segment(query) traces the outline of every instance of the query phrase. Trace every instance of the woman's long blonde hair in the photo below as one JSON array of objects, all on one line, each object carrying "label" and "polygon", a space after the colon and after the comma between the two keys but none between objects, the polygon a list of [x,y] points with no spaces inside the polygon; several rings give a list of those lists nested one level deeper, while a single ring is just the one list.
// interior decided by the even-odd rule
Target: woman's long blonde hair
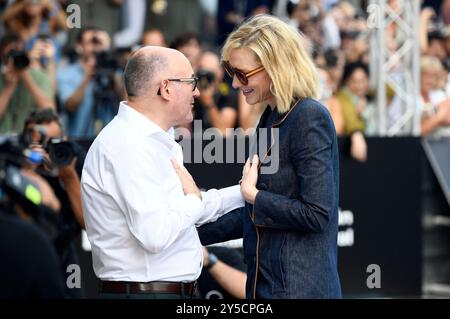
[{"label": "woman's long blonde hair", "polygon": [[246,21],[230,34],[227,39],[222,50],[222,60],[229,60],[230,54],[232,50],[240,48],[247,48],[253,51],[256,57],[264,68],[272,81],[271,90],[276,99],[278,112],[283,113],[287,112],[290,108],[294,99],[307,97],[318,98],[319,94],[318,81],[318,72],[308,52],[306,41],[302,35],[295,29],[279,19],[273,16],[267,15],[258,15]]}]

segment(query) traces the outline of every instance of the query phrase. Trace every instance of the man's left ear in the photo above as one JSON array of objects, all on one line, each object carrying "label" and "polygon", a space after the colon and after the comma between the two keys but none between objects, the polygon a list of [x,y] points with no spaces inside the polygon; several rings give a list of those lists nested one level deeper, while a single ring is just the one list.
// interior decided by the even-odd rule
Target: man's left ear
[{"label": "man's left ear", "polygon": [[168,82],[167,80],[163,80],[162,82],[161,80],[160,86],[158,90],[157,95],[161,96],[164,99],[168,99],[169,97],[169,93]]}]

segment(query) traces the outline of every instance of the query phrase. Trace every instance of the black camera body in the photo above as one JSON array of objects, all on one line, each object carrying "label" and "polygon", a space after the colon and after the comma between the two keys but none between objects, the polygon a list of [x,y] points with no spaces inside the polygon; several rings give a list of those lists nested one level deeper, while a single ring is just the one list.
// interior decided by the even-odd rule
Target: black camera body
[{"label": "black camera body", "polygon": [[119,63],[118,60],[113,52],[105,51],[96,53],[96,68],[95,73],[94,80],[97,86],[98,91],[102,92],[114,89],[114,76],[116,72],[119,67]]},{"label": "black camera body", "polygon": [[64,141],[58,138],[54,138],[49,140],[46,146],[46,150],[53,164],[60,167],[62,166],[66,166],[72,163],[73,160],[76,156],[76,154],[73,143],[69,141]]},{"label": "black camera body", "polygon": [[29,58],[26,52],[25,51],[17,50],[14,49],[9,52],[8,57],[12,59],[13,61],[14,68],[18,70],[23,70],[27,68],[29,66],[30,62]]},{"label": "black camera body", "polygon": [[214,81],[215,80],[215,76],[214,72],[208,70],[202,69],[201,69],[197,72],[197,76],[199,80],[198,85],[200,89],[205,89],[209,87]]},{"label": "black camera body", "polygon": [[17,213],[16,207],[17,205],[31,217],[33,218],[34,223],[43,228],[50,238],[52,240],[56,238],[58,226],[58,216],[49,208],[43,205],[41,189],[33,180],[23,174],[21,170],[25,162],[30,160],[33,152],[28,149],[28,145],[23,144],[23,139],[19,136],[0,136],[0,189],[1,193],[0,200],[0,210],[12,213]]},{"label": "black camera body", "polygon": [[104,70],[113,71],[115,72],[119,67],[119,63],[115,53],[114,52],[106,51],[103,51],[96,53],[96,66],[97,70]]},{"label": "black camera body", "polygon": [[[47,133],[44,127],[40,125],[35,125],[33,128],[25,131],[20,138],[23,145],[27,145],[35,144],[42,145],[48,154],[51,161],[54,165],[59,167],[69,165],[73,160],[76,156],[75,148],[73,143],[69,141],[65,141],[60,138],[51,138],[46,142],[47,137],[46,135]],[[33,133],[35,134],[33,138]]]},{"label": "black camera body", "polygon": [[[21,174],[20,169],[26,163],[26,159],[30,159],[31,152],[27,152],[27,147],[23,144],[21,138],[18,136],[13,135],[9,136],[0,136],[0,189],[11,198],[29,208],[29,205],[39,205],[39,197],[35,196],[37,186]],[[31,186],[33,189],[30,193]]]}]

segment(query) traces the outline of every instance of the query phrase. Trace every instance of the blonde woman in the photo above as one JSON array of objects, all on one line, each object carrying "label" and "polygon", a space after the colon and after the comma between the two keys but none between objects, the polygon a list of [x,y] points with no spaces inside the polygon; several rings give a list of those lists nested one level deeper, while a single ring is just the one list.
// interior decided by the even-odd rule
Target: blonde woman
[{"label": "blonde woman", "polygon": [[[326,108],[316,100],[318,96],[318,75],[301,35],[295,30],[277,18],[266,15],[259,15],[245,22],[229,36],[222,50],[222,56],[224,67],[233,79],[232,86],[242,91],[248,104],[253,105],[263,102],[268,106],[260,118],[256,133],[259,138],[265,138],[258,129],[267,129],[270,143],[267,148],[259,148],[258,155],[248,160],[244,168],[241,183],[241,192],[246,201],[245,208],[226,214],[214,223],[208,224],[198,230],[204,245],[244,236],[245,259],[247,266],[246,298],[341,298],[341,291],[337,268],[338,196],[338,152],[335,129],[330,115]],[[274,161],[278,161],[278,170],[273,174],[263,173],[269,164],[273,165]]]}]

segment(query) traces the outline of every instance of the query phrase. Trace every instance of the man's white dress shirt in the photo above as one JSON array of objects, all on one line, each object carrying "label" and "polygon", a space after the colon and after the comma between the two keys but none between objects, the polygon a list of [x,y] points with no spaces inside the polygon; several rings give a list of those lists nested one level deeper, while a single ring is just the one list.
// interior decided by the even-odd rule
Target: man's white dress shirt
[{"label": "man's white dress shirt", "polygon": [[81,184],[82,201],[87,234],[92,247],[93,266],[96,276],[103,280],[144,282],[155,281],[194,281],[200,276],[202,265],[202,252],[196,226],[216,220],[225,213],[243,206],[244,202],[238,186],[204,192],[201,200],[195,195],[184,195],[181,183],[169,159],[176,158],[179,163],[183,163],[182,147],[174,141],[173,128],[166,132],[150,120],[122,101],[117,115],[100,133],[89,149],[83,169]]}]

